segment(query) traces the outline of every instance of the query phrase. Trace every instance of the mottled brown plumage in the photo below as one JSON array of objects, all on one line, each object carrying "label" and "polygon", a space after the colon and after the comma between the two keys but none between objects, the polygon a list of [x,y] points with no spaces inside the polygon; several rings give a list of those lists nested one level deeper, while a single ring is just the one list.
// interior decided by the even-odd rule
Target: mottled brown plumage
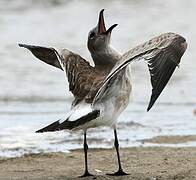
[{"label": "mottled brown plumage", "polygon": [[[92,67],[89,62],[84,59],[80,56],[69,51],[65,50],[64,51],[60,59],[61,59],[61,64],[66,73],[66,75],[68,79],[69,85],[69,89],[73,94],[75,98],[74,103],[75,106],[78,103],[83,100],[88,103],[92,103],[93,100],[98,90],[102,85],[102,83],[108,73],[99,69],[95,67]],[[105,69],[107,70],[107,66]]]},{"label": "mottled brown plumage", "polygon": [[94,67],[90,65],[90,63],[84,59],[79,55],[72,52],[66,49],[62,50],[58,52],[55,49],[38,46],[27,45],[23,44],[19,44],[20,47],[24,47],[31,51],[37,58],[46,63],[53,66],[65,71],[69,84],[69,90],[71,91],[75,98],[72,104],[72,105],[76,105],[77,104],[83,100],[88,103],[92,103],[96,93],[101,86],[103,81],[108,74],[111,69],[111,66],[107,66],[107,64],[103,69],[99,66]]},{"label": "mottled brown plumage", "polygon": [[65,71],[69,84],[69,89],[73,94],[75,98],[73,105],[77,104],[83,100],[88,103],[96,102],[101,98],[106,90],[106,86],[110,83],[112,78],[120,71],[130,63],[141,59],[145,59],[148,63],[148,65],[151,77],[151,83],[153,88],[151,98],[148,109],[149,110],[152,106],[158,97],[169,80],[176,67],[180,62],[180,60],[187,46],[186,40],[181,36],[177,34],[173,33],[165,33],[146,42],[142,44],[137,46],[126,53],[119,59],[113,68],[110,64],[101,66],[101,65],[93,67],[90,64],[90,63],[77,54],[65,49],[59,52],[52,48],[47,48],[43,47],[20,44],[20,46],[28,49],[39,59],[47,63]]},{"label": "mottled brown plumage", "polygon": [[147,61],[150,73],[151,78],[152,92],[151,98],[147,110],[149,111],[159,96],[169,80],[173,73],[176,67],[180,62],[182,56],[187,48],[187,44],[185,39],[181,36],[177,34],[173,33],[165,33],[141,44],[130,50],[122,56],[121,60],[119,60],[109,74],[105,79],[102,87],[98,91],[94,100],[95,104],[103,95],[105,91],[105,87],[109,84],[113,77],[115,76],[123,69],[132,62],[137,60],[143,59]]},{"label": "mottled brown plumage", "polygon": [[41,132],[54,131],[66,129],[73,130],[83,129],[84,133],[85,170],[83,177],[92,175],[88,172],[87,159],[87,154],[88,146],[86,140],[86,132],[88,128],[100,126],[111,126],[114,128],[115,142],[114,144],[117,152],[119,169],[113,175],[117,176],[122,175],[127,175],[122,168],[120,160],[119,149],[116,127],[116,123],[119,116],[127,106],[129,102],[129,97],[132,90],[132,85],[130,79],[130,75],[128,66],[131,62],[143,59],[147,62],[151,78],[152,92],[150,101],[147,110],[150,110],[157,99],[168,82],[174,71],[180,62],[181,58],[187,47],[186,40],[180,35],[173,33],[165,33],[133,48],[123,55],[121,55],[110,46],[110,39],[112,30],[118,25],[116,24],[112,25],[107,31],[106,29],[103,14],[104,10],[100,10],[98,25],[89,32],[87,45],[95,65],[93,68],[84,58],[66,49],[59,51],[53,48],[46,48],[44,47],[21,44],[19,46],[27,48],[39,59],[64,71],[69,83],[69,89],[75,97],[70,111],[64,118],[53,123],[35,132]]}]

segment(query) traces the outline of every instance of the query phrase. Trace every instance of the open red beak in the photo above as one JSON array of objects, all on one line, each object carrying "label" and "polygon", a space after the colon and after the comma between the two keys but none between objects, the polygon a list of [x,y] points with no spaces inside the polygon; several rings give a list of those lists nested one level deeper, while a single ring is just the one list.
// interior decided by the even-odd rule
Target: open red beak
[{"label": "open red beak", "polygon": [[100,12],[99,16],[98,27],[98,33],[101,34],[107,34],[113,30],[113,28],[117,26],[117,24],[112,25],[107,31],[106,29],[104,19],[104,15],[103,14],[104,10],[103,8]]},{"label": "open red beak", "polygon": [[98,33],[101,34],[106,32],[106,29],[104,19],[104,15],[103,14],[104,10],[103,8],[100,12],[99,16],[98,27]]}]

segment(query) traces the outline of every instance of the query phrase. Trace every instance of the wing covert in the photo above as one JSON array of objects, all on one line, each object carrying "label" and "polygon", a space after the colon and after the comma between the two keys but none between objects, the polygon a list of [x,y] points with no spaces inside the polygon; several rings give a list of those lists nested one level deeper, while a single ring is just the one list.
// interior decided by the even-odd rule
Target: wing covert
[{"label": "wing covert", "polygon": [[150,100],[147,111],[149,111],[159,96],[169,80],[173,73],[176,67],[180,62],[180,60],[185,51],[187,47],[186,40],[181,36],[177,34],[173,33],[165,33],[146,42],[142,44],[137,46],[129,51],[123,55],[121,59],[115,66],[111,71],[104,81],[102,86],[97,93],[94,100],[94,103],[101,97],[103,90],[114,76],[118,73],[124,68],[132,62],[138,60],[143,59],[147,61],[150,74],[151,78],[152,92]]},{"label": "wing covert", "polygon": [[100,82],[102,82],[104,77],[99,74],[95,69],[95,68],[91,66],[89,62],[84,59],[80,56],[66,49],[64,49],[60,51],[55,50],[54,48],[50,48],[38,46],[29,45],[23,44],[19,44],[20,47],[22,47],[26,48],[31,51],[33,55],[42,61],[48,64],[60,69],[64,71],[69,83],[69,90],[71,91],[75,98],[73,105],[77,104],[79,102],[84,99],[87,102],[92,102],[93,99],[97,91],[101,85]]},{"label": "wing covert", "polygon": [[65,49],[58,53],[56,50],[56,54],[61,65],[61,66],[66,73],[69,83],[69,88],[70,90],[74,95],[77,101],[84,100],[89,103],[92,102],[93,99],[97,91],[101,85],[100,82],[102,82],[105,77],[102,76],[95,68],[91,66],[89,62],[84,59],[80,56]]},{"label": "wing covert", "polygon": [[50,48],[38,46],[23,44],[19,44],[19,47],[23,47],[31,51],[33,55],[39,59],[40,60],[46,63],[62,70],[63,70],[56,56],[55,52],[53,48]]}]

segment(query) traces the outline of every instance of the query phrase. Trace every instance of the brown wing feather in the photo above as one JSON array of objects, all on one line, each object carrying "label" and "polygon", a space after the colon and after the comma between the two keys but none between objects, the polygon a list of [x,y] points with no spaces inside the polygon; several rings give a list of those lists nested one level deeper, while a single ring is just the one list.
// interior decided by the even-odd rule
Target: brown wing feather
[{"label": "brown wing feather", "polygon": [[89,103],[93,102],[94,97],[98,90],[102,85],[102,83],[105,77],[105,75],[101,74],[99,70],[98,72],[94,67],[90,66],[89,62],[84,59],[80,56],[70,51],[65,49],[60,52],[57,52],[54,48],[50,48],[38,46],[29,45],[23,44],[19,44],[20,47],[22,47],[26,48],[31,51],[33,55],[42,61],[48,64],[58,68],[65,71],[69,84],[69,89],[73,94],[75,98],[73,105],[75,105],[82,100],[84,100]]},{"label": "brown wing feather", "polygon": [[106,86],[108,86],[108,83],[111,83],[111,79],[130,63],[137,60],[143,59],[147,60],[150,73],[151,77],[152,91],[151,97],[147,111],[149,111],[159,96],[169,80],[173,73],[176,67],[180,62],[180,60],[185,51],[187,47],[186,40],[181,36],[177,34],[171,33],[166,33],[147,41],[147,42],[136,47],[124,54],[121,60],[112,70],[104,81],[102,86],[99,90],[94,99],[94,103],[100,99],[103,95]]},{"label": "brown wing feather", "polygon": [[93,101],[94,97],[98,90],[102,85],[102,83],[105,78],[105,76],[103,75],[93,67],[89,64],[89,62],[84,59],[80,56],[69,51],[65,50],[60,53],[59,60],[59,61],[67,76],[69,84],[69,89],[74,95],[76,99],[74,102],[74,105],[81,101],[81,100],[85,100],[87,103],[91,103]]},{"label": "brown wing feather", "polygon": [[56,56],[55,51],[51,48],[44,47],[31,45],[21,44],[19,44],[19,47],[23,47],[31,51],[33,55],[42,61],[46,63],[62,70],[63,70]]}]

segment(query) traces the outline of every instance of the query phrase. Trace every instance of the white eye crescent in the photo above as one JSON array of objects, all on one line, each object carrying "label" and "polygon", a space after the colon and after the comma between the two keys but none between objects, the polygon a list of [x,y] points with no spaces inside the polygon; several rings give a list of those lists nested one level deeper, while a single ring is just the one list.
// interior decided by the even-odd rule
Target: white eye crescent
[{"label": "white eye crescent", "polygon": [[89,35],[90,40],[91,39],[94,38],[95,34],[95,32],[91,32]]}]

